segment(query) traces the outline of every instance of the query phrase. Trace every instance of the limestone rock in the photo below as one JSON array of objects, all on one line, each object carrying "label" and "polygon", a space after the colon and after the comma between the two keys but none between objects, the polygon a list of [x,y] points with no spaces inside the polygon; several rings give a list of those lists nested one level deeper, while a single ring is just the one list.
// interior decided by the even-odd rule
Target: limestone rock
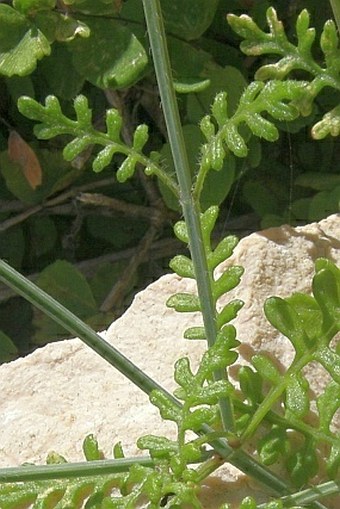
[{"label": "limestone rock", "polygon": [[[112,444],[121,441],[127,454],[137,454],[135,440],[143,434],[156,433],[174,435],[174,425],[161,422],[158,411],[148,404],[148,398],[77,338],[47,345],[28,356],[0,367],[0,383],[2,390],[0,405],[0,466],[14,466],[25,462],[45,463],[47,451],[55,450],[72,461],[82,459],[81,444],[87,434],[94,433],[105,453],[111,457]],[[237,296],[246,303],[234,323],[242,342],[240,362],[246,362],[254,351],[267,351],[286,366],[293,355],[288,341],[273,329],[264,317],[263,304],[267,297],[273,295],[284,297],[294,292],[309,292],[316,258],[323,256],[340,265],[340,215],[334,215],[320,222],[297,228],[286,226],[270,229],[250,235],[239,243],[232,258],[226,263],[244,265],[245,271],[241,284],[228,295],[228,300]],[[138,294],[125,314],[111,325],[103,335],[106,339],[168,390],[174,390],[173,364],[180,356],[189,356],[195,368],[205,348],[204,342],[192,342],[182,339],[183,330],[199,323],[199,317],[191,314],[178,314],[165,306],[165,302],[172,293],[191,290],[193,283],[173,275],[166,275]],[[261,502],[261,491],[234,468],[223,467],[209,482],[203,491],[202,502],[206,508],[217,508],[227,490],[236,504],[245,494],[257,494]],[[318,368],[311,379],[313,390],[321,392],[324,382],[324,373]],[[334,509],[340,505],[338,497],[328,506]]]}]

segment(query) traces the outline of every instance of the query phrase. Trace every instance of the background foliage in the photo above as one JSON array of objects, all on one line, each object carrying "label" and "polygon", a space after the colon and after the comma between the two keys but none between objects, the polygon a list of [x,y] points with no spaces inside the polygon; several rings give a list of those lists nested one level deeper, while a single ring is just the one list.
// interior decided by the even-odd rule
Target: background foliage
[{"label": "background foliage", "polygon": [[[140,0],[115,1],[67,0],[13,0],[0,3],[0,256],[36,282],[97,330],[103,328],[122,312],[136,290],[167,270],[167,262],[179,248],[171,233],[171,226],[179,214],[177,202],[157,181],[146,181],[141,170],[125,184],[116,183],[115,172],[122,160],[118,153],[110,166],[99,174],[91,171],[92,162],[98,151],[96,147],[89,146],[71,163],[61,157],[68,136],[38,142],[33,133],[33,123],[18,112],[17,101],[23,94],[44,103],[47,95],[56,95],[67,117],[74,116],[73,100],[81,92],[88,97],[96,129],[105,130],[105,109],[114,106],[124,118],[122,136],[128,144],[137,125],[147,123],[150,127],[148,149],[160,151],[167,171],[173,172],[149,51]],[[301,224],[320,219],[338,210],[340,193],[339,158],[339,141],[329,137],[317,142],[311,140],[309,126],[321,119],[324,113],[339,103],[337,91],[326,91],[319,95],[310,116],[280,126],[281,134],[279,141],[273,145],[255,138],[249,140],[249,155],[242,160],[230,155],[225,162],[225,171],[211,172],[203,193],[202,204],[220,204],[222,211],[219,231],[224,234],[231,231],[240,236],[258,228],[286,223]],[[270,56],[245,57],[239,49],[240,40],[226,22],[226,13],[249,13],[263,30],[266,25],[265,12],[270,5],[275,7],[288,35],[294,43],[296,17],[302,8],[308,8],[319,36],[323,23],[333,15],[327,3],[321,11],[318,0],[186,0],[163,0],[171,59],[192,166],[203,137],[196,124],[206,114],[217,92],[225,89],[228,93],[230,114],[235,108],[243,88],[260,65],[270,63]],[[6,361],[37,346],[65,335],[62,330],[20,298],[0,287],[0,362]],[[315,59],[322,58],[315,47]]]}]

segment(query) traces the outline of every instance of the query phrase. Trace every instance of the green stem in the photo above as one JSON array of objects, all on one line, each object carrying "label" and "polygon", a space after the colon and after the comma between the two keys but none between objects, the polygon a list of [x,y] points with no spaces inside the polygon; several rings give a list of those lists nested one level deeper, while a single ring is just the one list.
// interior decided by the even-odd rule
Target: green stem
[{"label": "green stem", "polygon": [[[67,330],[78,337],[123,374],[142,390],[149,395],[153,389],[161,390],[176,406],[181,406],[178,400],[149,377],[72,313],[50,296],[12,268],[4,261],[0,259],[0,280],[12,288],[17,293],[21,295],[34,305],[40,309]],[[288,495],[290,490],[286,483],[242,450],[234,449],[222,438],[213,438],[209,443],[221,457],[254,479],[266,486],[278,495]],[[41,479],[46,468],[52,468],[49,474],[51,479],[58,477],[58,472],[53,474],[53,469],[57,465],[33,467],[31,469],[40,468],[40,474],[37,473],[37,478]],[[203,425],[199,434],[213,434],[214,430],[207,425]],[[93,462],[87,462],[86,466],[80,467],[83,469],[82,476],[87,469],[91,471]],[[311,507],[315,509],[325,509],[316,501]],[[19,467],[24,475],[30,467]],[[7,479],[11,475],[7,472]],[[97,461],[95,465],[101,465]],[[74,464],[72,468],[77,468]]]},{"label": "green stem", "polygon": [[40,309],[72,334],[79,337],[79,338],[138,387],[148,394],[153,390],[160,390],[168,396],[175,404],[180,404],[176,399],[122,354],[114,347],[95,332],[81,320],[49,295],[34,284],[2,260],[0,260],[0,280],[4,282],[8,285],[17,293],[21,295],[35,306]]},{"label": "green stem", "polygon": [[152,468],[155,462],[149,457],[138,456],[136,457],[108,460],[110,459],[72,463],[41,465],[27,465],[19,467],[0,468],[0,483],[22,482],[29,481],[69,478],[114,474],[120,473],[128,471],[132,465],[136,464]]},{"label": "green stem", "polygon": [[340,1],[338,0],[329,0],[332,8],[334,17],[337,25],[338,31],[339,33],[340,31]]},{"label": "green stem", "polygon": [[[194,201],[192,194],[192,180],[178,108],[171,72],[170,62],[167,47],[161,9],[159,0],[143,0],[145,16],[157,80],[161,98],[163,111],[167,127],[168,135],[180,190],[180,200],[188,233],[190,250],[195,272],[198,292],[208,344],[210,347],[215,343],[217,331],[215,317],[215,309],[212,292],[200,221],[199,203]],[[231,399],[220,400],[220,407],[223,424],[226,430],[234,430],[234,419]],[[218,370],[215,374],[215,379],[223,379],[227,377],[224,370]]]},{"label": "green stem", "polygon": [[[305,506],[321,498],[322,497],[331,496],[337,493],[340,493],[340,481],[330,481],[320,485],[308,488],[302,491],[286,496],[282,497],[281,500],[284,504],[289,502],[289,507],[291,507],[291,504],[296,505],[302,504]],[[267,506],[267,504],[260,504],[257,509],[265,509]]]}]

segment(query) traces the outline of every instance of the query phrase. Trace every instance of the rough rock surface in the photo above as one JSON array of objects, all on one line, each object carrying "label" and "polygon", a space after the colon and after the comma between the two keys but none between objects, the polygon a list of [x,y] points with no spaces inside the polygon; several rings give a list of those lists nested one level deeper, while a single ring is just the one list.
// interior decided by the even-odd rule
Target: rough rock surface
[{"label": "rough rock surface", "polygon": [[[0,466],[14,466],[26,461],[40,463],[44,462],[48,451],[55,450],[72,460],[82,460],[81,444],[87,434],[94,433],[106,454],[111,457],[112,444],[120,440],[127,454],[136,454],[135,440],[141,435],[148,433],[174,433],[174,425],[161,423],[158,413],[148,402],[148,397],[77,339],[47,345],[26,357],[0,367],[0,383],[2,395],[0,403]],[[238,331],[238,337],[242,342],[241,353],[246,362],[254,351],[266,351],[276,356],[284,366],[292,356],[290,345],[266,321],[262,309],[265,298],[271,295],[287,296],[296,291],[309,292],[316,258],[323,256],[340,265],[340,215],[334,215],[318,223],[296,228],[286,226],[270,229],[251,235],[240,242],[228,263],[245,266],[245,273],[239,287],[228,295],[228,299],[236,296],[244,300],[245,305],[234,322]],[[173,364],[178,357],[189,355],[195,367],[204,349],[204,342],[190,342],[182,339],[182,332],[189,326],[199,323],[199,317],[188,314],[178,314],[164,305],[170,294],[192,288],[192,282],[173,275],[166,275],[138,294],[125,314],[110,326],[104,337],[168,390],[173,390]],[[224,468],[211,479],[201,497],[205,508],[216,508],[223,500],[223,495],[227,490],[235,501],[250,491],[261,499],[261,492],[234,468]],[[322,390],[324,375],[321,369],[313,372],[312,382],[314,391]],[[330,508],[340,507],[339,496],[329,504]]]}]

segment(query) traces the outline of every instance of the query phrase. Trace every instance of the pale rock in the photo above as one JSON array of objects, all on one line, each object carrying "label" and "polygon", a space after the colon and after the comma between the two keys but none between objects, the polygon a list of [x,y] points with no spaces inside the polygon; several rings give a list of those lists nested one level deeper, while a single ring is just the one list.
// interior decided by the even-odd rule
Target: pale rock
[{"label": "pale rock", "polygon": [[[111,457],[112,445],[121,440],[127,455],[139,453],[135,444],[137,437],[148,433],[174,436],[175,430],[173,423],[162,423],[157,410],[149,404],[147,396],[80,341],[73,339],[47,345],[28,356],[0,367],[1,400],[0,405],[0,467],[15,466],[25,462],[45,463],[47,452],[54,450],[74,461],[82,459],[82,442],[87,434],[94,433],[107,456]],[[234,322],[242,344],[240,362],[247,362],[254,352],[265,351],[276,357],[282,365],[287,365],[293,356],[290,343],[269,325],[263,313],[263,303],[268,296],[275,295],[285,297],[294,292],[310,292],[316,257],[327,257],[340,266],[340,214],[297,229],[289,226],[274,228],[253,234],[241,240],[232,257],[225,264],[240,264],[246,269],[241,284],[227,295],[228,300],[236,297],[244,300],[245,305]],[[204,342],[190,342],[181,338],[186,327],[199,324],[200,318],[191,314],[179,314],[165,306],[166,299],[175,292],[193,290],[193,281],[182,279],[175,275],[165,275],[136,296],[132,304],[123,316],[113,323],[103,337],[170,391],[174,389],[173,368],[175,361],[182,356],[190,356],[193,369],[197,365],[205,347]],[[235,505],[247,494],[255,494],[260,503],[263,499],[261,489],[232,467],[224,466],[209,481],[202,492],[202,503],[205,508],[217,508],[225,499],[225,493]],[[314,391],[320,392],[325,382],[324,370],[314,365],[310,380]],[[327,504],[333,509],[340,506],[339,496]]]}]

